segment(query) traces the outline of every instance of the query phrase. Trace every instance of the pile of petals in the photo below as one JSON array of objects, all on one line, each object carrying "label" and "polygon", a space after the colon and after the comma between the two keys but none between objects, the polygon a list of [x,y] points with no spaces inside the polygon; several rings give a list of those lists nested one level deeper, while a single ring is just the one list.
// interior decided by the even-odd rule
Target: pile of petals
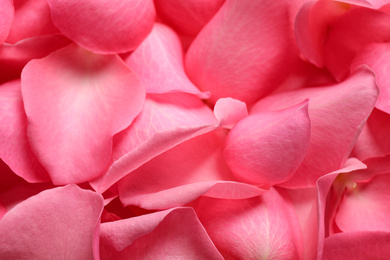
[{"label": "pile of petals", "polygon": [[303,259],[307,260],[390,259],[390,0],[185,0],[0,0],[0,259]]}]

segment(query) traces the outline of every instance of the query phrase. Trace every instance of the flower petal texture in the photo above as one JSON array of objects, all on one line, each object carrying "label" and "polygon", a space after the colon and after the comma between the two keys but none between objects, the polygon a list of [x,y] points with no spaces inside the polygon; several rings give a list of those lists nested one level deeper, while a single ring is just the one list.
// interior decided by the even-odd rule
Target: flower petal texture
[{"label": "flower petal texture", "polygon": [[11,28],[13,22],[14,16],[14,10],[13,1],[11,0],[1,0],[0,3],[1,8],[0,11],[0,44],[2,44],[6,39],[7,38]]}]

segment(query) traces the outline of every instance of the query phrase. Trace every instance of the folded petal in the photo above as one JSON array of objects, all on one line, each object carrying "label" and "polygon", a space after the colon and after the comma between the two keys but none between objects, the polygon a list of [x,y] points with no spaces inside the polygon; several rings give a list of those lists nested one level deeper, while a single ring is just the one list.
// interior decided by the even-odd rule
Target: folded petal
[{"label": "folded petal", "polygon": [[76,0],[48,0],[53,21],[56,27],[66,36],[74,41],[81,46],[93,52],[109,54],[132,51],[138,46],[151,31],[155,18],[155,10],[152,0],[106,0],[102,1]]},{"label": "folded petal", "polygon": [[232,127],[242,119],[248,116],[248,112],[246,104],[243,102],[235,99],[229,98],[222,98],[218,100],[217,101],[214,107],[214,112],[215,116],[218,120],[220,122],[220,126],[221,126],[228,129],[234,128]]},{"label": "folded petal", "polygon": [[118,56],[93,54],[73,44],[57,51],[42,59],[30,61],[25,67],[22,73],[22,92],[24,104],[28,120],[28,134],[30,143],[39,160],[47,170],[55,184],[79,183],[90,180],[102,174],[108,165],[111,157],[113,135],[128,127],[141,110],[144,102],[145,90],[135,75]]},{"label": "folded petal", "polygon": [[100,255],[102,260],[109,259],[143,259],[147,258],[156,259],[224,259],[215,247],[197,218],[195,212],[190,208],[177,208],[113,222],[104,223],[101,225],[100,246]]},{"label": "folded petal", "polygon": [[309,98],[309,107],[308,111],[311,123],[311,135],[309,148],[305,158],[293,177],[282,185],[288,187],[303,187],[314,186],[317,179],[321,176],[330,172],[340,169],[348,157],[363,126],[374,107],[379,94],[379,90],[375,82],[375,76],[373,72],[366,67],[361,67],[352,74],[349,78],[342,82],[332,86],[308,88],[279,94],[265,98],[258,102],[251,111],[251,114],[285,108]]},{"label": "folded petal", "polygon": [[14,80],[0,86],[0,157],[12,170],[16,174],[29,182],[43,182],[51,180],[48,173],[37,159],[30,146],[27,135],[27,117],[24,110],[20,84],[20,80]]},{"label": "folded petal", "polygon": [[64,258],[67,259],[93,259],[97,257],[98,239],[100,216],[103,206],[103,200],[100,195],[91,191],[83,190],[76,186],[72,185],[44,191],[20,203],[7,213],[0,221],[0,258],[5,259],[39,259],[43,256],[52,259]]},{"label": "folded petal", "polygon": [[251,183],[267,185],[269,186],[284,182],[291,178],[305,157],[310,143],[310,120],[308,114],[308,101],[304,102],[290,108],[284,110],[271,112],[257,113],[249,116],[239,121],[231,131],[227,137],[224,149],[224,156],[229,167],[238,179]]},{"label": "folded petal", "polygon": [[200,199],[195,209],[202,224],[220,252],[227,259],[302,259],[302,244],[300,231],[296,216],[291,203],[284,200],[279,193],[272,188],[260,197],[244,200],[226,200],[206,198],[205,197]]},{"label": "folded petal", "polygon": [[180,92],[195,94],[202,98],[208,98],[210,93],[203,93],[190,81],[184,71],[183,64],[183,53],[180,41],[178,37],[174,31],[168,27],[162,24],[156,23],[153,28],[152,32],[148,36],[142,43],[126,60],[126,62],[133,71],[138,75],[145,86],[147,93],[157,93]]},{"label": "folded petal", "polygon": [[1,0],[0,3],[1,8],[0,11],[0,44],[2,44],[6,39],[8,35],[12,25],[14,17],[14,10],[13,1],[11,0]]}]

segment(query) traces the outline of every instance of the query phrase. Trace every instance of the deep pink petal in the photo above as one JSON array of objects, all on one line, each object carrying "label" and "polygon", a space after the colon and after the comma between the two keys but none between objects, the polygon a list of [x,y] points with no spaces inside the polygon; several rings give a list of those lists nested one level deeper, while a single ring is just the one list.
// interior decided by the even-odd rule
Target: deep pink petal
[{"label": "deep pink petal", "polygon": [[51,17],[49,6],[46,0],[14,0],[15,11],[14,20],[9,34],[6,40],[7,43],[15,43],[23,39],[36,36],[53,34],[59,32],[52,22]]},{"label": "deep pink petal", "polygon": [[222,149],[224,141],[224,133],[214,131],[191,139],[167,151],[148,162],[119,181],[119,195],[121,200],[124,205],[134,205],[148,209],[164,209],[172,207],[185,205],[201,196],[205,196],[229,199],[243,199],[258,196],[265,191],[254,186],[236,182],[223,159],[222,153]]},{"label": "deep pink petal", "polygon": [[169,210],[113,222],[104,223],[101,225],[100,254],[102,260],[109,259],[145,259],[145,258],[158,259],[224,259],[215,247],[197,218],[195,212],[190,208],[177,208]]},{"label": "deep pink petal", "polygon": [[28,134],[31,145],[39,160],[48,171],[54,184],[78,183],[90,180],[102,174],[109,162],[111,157],[113,135],[128,127],[141,110],[144,102],[145,90],[135,75],[123,62],[118,56],[94,54],[75,45],[71,45],[53,53],[42,59],[30,61],[25,67],[22,73],[22,92],[24,104],[28,120]]},{"label": "deep pink petal", "polygon": [[160,18],[161,18],[169,25],[181,34],[189,36],[196,36],[199,32],[215,14],[226,0],[189,0],[185,1],[165,0],[156,0],[155,3],[157,12]]},{"label": "deep pink petal", "polygon": [[365,64],[375,71],[376,76],[378,85],[381,91],[377,101],[376,108],[377,108],[389,114],[390,114],[390,79],[389,81],[388,76],[390,69],[390,43],[375,43],[369,45],[356,56],[351,65],[351,69],[353,70],[361,64]]},{"label": "deep pink petal", "polygon": [[43,256],[52,259],[64,258],[65,259],[92,259],[97,256],[95,251],[98,245],[98,238],[94,235],[99,233],[100,214],[103,208],[103,199],[99,194],[81,189],[76,186],[69,186],[47,190],[20,203],[7,213],[2,219],[0,223],[0,258],[5,259],[41,259]]},{"label": "deep pink petal", "polygon": [[151,31],[155,18],[155,10],[152,0],[103,0],[98,1],[80,0],[48,0],[51,11],[53,22],[63,34],[74,41],[81,46],[94,52],[109,54],[132,51],[138,46]]},{"label": "deep pink petal", "polygon": [[157,93],[180,92],[195,94],[202,98],[208,98],[210,93],[203,93],[189,80],[184,71],[183,64],[183,53],[179,38],[173,30],[162,24],[156,23],[153,28],[152,32],[148,36],[142,43],[126,60],[126,62],[133,71],[140,77],[146,88],[146,93]]},{"label": "deep pink petal", "polygon": [[213,113],[198,97],[184,93],[173,93],[169,94],[160,94],[148,95],[143,110],[131,126],[124,131],[115,136],[114,140],[113,157],[113,162],[106,174],[92,181],[91,184],[95,190],[103,192],[116,182],[128,174],[156,156],[184,141],[217,128],[219,124]]},{"label": "deep pink petal", "polygon": [[38,161],[29,144],[27,134],[27,118],[24,110],[20,84],[20,80],[16,80],[0,85],[0,158],[18,175],[29,182],[42,182],[49,181],[50,177],[39,161]]},{"label": "deep pink petal", "polygon": [[13,22],[14,16],[14,10],[13,1],[11,0],[0,0],[0,7],[1,5],[0,14],[0,44],[2,44],[6,39],[10,31]]},{"label": "deep pink petal", "polygon": [[297,4],[290,1],[236,0],[227,0],[208,24],[202,30],[191,45],[186,55],[185,64],[186,70],[194,84],[202,90],[212,92],[211,100],[214,104],[220,97],[231,97],[246,102],[249,106],[278,86],[286,78],[291,62],[298,57],[293,34],[291,16],[293,7]]},{"label": "deep pink petal", "polygon": [[335,234],[326,239],[324,251],[323,260],[339,260],[352,259],[356,260],[379,259],[390,259],[390,233],[383,231],[367,232],[369,231],[358,231],[356,232],[351,232]]},{"label": "deep pink petal", "polygon": [[283,184],[283,186],[290,187],[303,187],[314,186],[317,179],[321,176],[330,172],[340,169],[348,157],[363,126],[374,107],[379,91],[375,81],[374,73],[366,67],[361,67],[356,71],[346,80],[333,86],[309,88],[283,93],[265,98],[258,102],[251,111],[251,114],[259,112],[270,111],[285,108],[309,98],[309,115],[311,122],[311,136],[309,149],[305,158],[298,170],[290,180]]},{"label": "deep pink petal", "polygon": [[284,110],[272,112],[257,113],[247,117],[242,120],[229,132],[224,149],[224,156],[229,167],[238,179],[251,183],[269,185],[269,186],[284,182],[291,178],[305,157],[310,143],[310,120],[308,114],[308,101],[304,102],[290,108]]},{"label": "deep pink petal", "polygon": [[196,211],[200,220],[204,226],[207,232],[223,256],[227,259],[302,259],[302,245],[301,236],[297,219],[291,203],[286,201],[272,188],[260,197],[244,200],[225,200],[205,198],[200,198]]},{"label": "deep pink petal", "polygon": [[56,50],[62,48],[71,43],[71,41],[65,37],[61,35],[49,35],[45,36],[40,36],[28,38],[21,41],[15,44],[8,44],[6,43],[0,46],[0,83],[3,83],[13,79],[20,78],[21,72],[24,67],[30,60],[44,57]]}]

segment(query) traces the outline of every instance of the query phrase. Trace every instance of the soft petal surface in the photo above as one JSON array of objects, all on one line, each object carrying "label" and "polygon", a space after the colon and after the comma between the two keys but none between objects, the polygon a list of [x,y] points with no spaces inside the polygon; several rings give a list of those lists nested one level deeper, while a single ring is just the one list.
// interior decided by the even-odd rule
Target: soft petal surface
[{"label": "soft petal surface", "polygon": [[152,32],[148,36],[142,43],[126,60],[126,62],[133,71],[140,77],[146,88],[147,93],[185,92],[188,93],[195,94],[202,98],[208,98],[210,93],[203,93],[197,89],[185,74],[183,66],[183,53],[180,41],[178,37],[174,31],[168,27],[160,23],[156,23],[153,28]]},{"label": "soft petal surface", "polygon": [[220,97],[231,97],[246,102],[249,106],[272,90],[286,78],[288,68],[295,54],[292,25],[289,15],[291,12],[290,8],[293,4],[289,1],[253,0],[227,0],[208,24],[202,30],[191,45],[186,55],[185,64],[186,70],[194,84],[202,90],[212,92],[211,100],[214,104]]},{"label": "soft petal surface", "polygon": [[242,119],[248,116],[248,112],[246,104],[243,102],[235,99],[229,98],[222,98],[218,100],[217,101],[214,107],[214,113],[219,122],[222,127],[229,129],[233,128],[234,125]]},{"label": "soft petal surface", "polygon": [[42,59],[30,61],[25,67],[22,73],[22,92],[24,104],[28,120],[28,134],[31,145],[38,158],[47,170],[55,184],[79,183],[90,180],[102,174],[109,162],[111,157],[113,135],[128,127],[141,110],[144,102],[145,90],[135,75],[123,62],[118,56],[93,54],[75,45],[71,45],[53,53]]},{"label": "soft petal surface", "polygon": [[310,120],[308,114],[308,101],[304,102],[290,108],[284,110],[271,112],[257,113],[247,117],[242,120],[229,132],[224,149],[224,156],[229,167],[238,179],[251,183],[267,185],[272,185],[284,182],[291,178],[304,159],[310,143]]},{"label": "soft petal surface", "polygon": [[298,170],[290,180],[283,184],[283,186],[290,187],[303,187],[314,186],[318,177],[336,170],[340,169],[348,157],[363,126],[374,107],[376,101],[379,94],[379,90],[375,82],[375,77],[373,72],[366,67],[362,67],[357,70],[346,80],[338,84],[330,86],[309,88],[283,93],[265,98],[257,103],[251,111],[251,114],[285,108],[309,98],[309,115],[311,123],[311,135],[309,148],[306,156]]},{"label": "soft petal surface", "polygon": [[199,32],[215,14],[226,0],[189,0],[185,1],[165,0],[156,0],[155,3],[157,12],[160,18],[169,25],[181,34],[192,36],[196,36]]},{"label": "soft petal surface", "polygon": [[222,151],[225,135],[222,131],[215,132],[215,131],[191,139],[175,147],[156,157],[122,179],[119,183],[119,196],[124,205],[136,205],[148,209],[162,209],[184,205],[202,196],[231,199],[240,199],[258,196],[265,191],[254,186],[236,182],[225,163],[222,155]]},{"label": "soft petal surface", "polygon": [[225,259],[302,259],[302,246],[301,236],[298,223],[294,212],[291,203],[284,200],[279,193],[272,188],[260,197],[244,200],[225,200],[206,198],[201,198],[196,209],[199,218],[213,241]]},{"label": "soft petal surface", "polygon": [[8,44],[6,43],[0,46],[0,83],[3,83],[13,79],[20,78],[21,72],[24,67],[30,60],[35,59],[42,58],[46,56],[52,52],[58,49],[62,48],[71,43],[71,41],[65,37],[61,35],[47,35],[45,36],[40,36],[28,38],[20,41],[14,44]]},{"label": "soft petal surface", "polygon": [[52,22],[51,17],[49,6],[46,0],[14,0],[15,11],[14,20],[9,34],[6,40],[7,43],[11,43],[13,44],[23,39],[36,36],[53,34],[59,32]]},{"label": "soft petal surface", "polygon": [[0,45],[4,42],[8,35],[12,25],[14,17],[14,10],[13,1],[11,0],[1,0],[0,3],[1,8],[0,11]]},{"label": "soft petal surface", "polygon": [[215,247],[197,218],[195,212],[190,208],[176,208],[168,210],[113,222],[103,223],[101,226],[100,251],[102,260],[109,259],[186,259],[224,259]]},{"label": "soft petal surface", "polygon": [[95,235],[98,231],[100,219],[100,215],[103,207],[103,200],[100,195],[90,191],[83,190],[74,185],[44,191],[22,202],[16,206],[3,217],[0,222],[0,258],[5,259],[40,259],[44,256],[51,259],[56,259],[60,258],[69,259],[93,259],[97,257],[96,250],[98,241]]},{"label": "soft petal surface", "polygon": [[367,231],[357,231],[355,232],[349,232],[336,234],[331,236],[325,240],[325,244],[323,260],[339,260],[352,259],[356,260],[379,259],[383,260],[390,259],[390,233],[382,231],[369,232]]},{"label": "soft petal surface", "polygon": [[16,80],[0,85],[0,158],[19,176],[30,182],[40,182],[49,181],[50,178],[48,174],[37,159],[30,146],[27,135],[27,118],[24,110],[20,84],[20,80]]},{"label": "soft petal surface", "polygon": [[155,10],[152,0],[102,0],[98,1],[80,0],[48,0],[51,11],[53,22],[58,29],[66,36],[74,41],[81,46],[94,52],[101,53],[118,53],[132,51],[141,43],[151,30],[155,19]]}]

